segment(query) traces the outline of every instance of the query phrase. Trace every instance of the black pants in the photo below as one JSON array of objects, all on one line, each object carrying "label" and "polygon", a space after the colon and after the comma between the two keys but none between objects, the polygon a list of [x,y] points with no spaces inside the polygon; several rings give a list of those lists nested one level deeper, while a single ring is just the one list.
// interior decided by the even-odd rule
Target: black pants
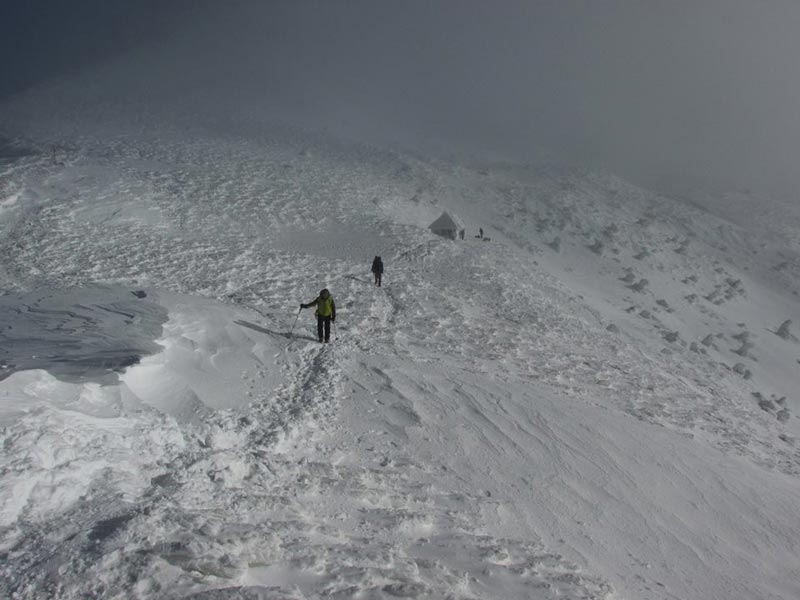
[{"label": "black pants", "polygon": [[[331,316],[324,317],[326,316],[317,315],[317,321],[318,337],[320,342],[324,341],[329,343],[330,339],[331,319]],[[324,337],[322,336],[324,331]]]},{"label": "black pants", "polygon": [[375,283],[377,286],[381,286],[381,283],[382,273],[376,272],[374,274],[375,279]]}]

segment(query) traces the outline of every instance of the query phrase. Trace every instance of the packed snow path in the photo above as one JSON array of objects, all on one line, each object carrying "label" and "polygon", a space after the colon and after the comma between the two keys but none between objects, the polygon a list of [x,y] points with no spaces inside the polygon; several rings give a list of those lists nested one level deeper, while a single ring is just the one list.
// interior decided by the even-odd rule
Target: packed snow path
[{"label": "packed snow path", "polygon": [[[498,180],[492,206],[466,200],[491,188],[481,176],[294,132],[239,138],[181,132],[181,137],[85,138],[61,166],[35,156],[16,157],[3,174],[2,271],[10,303],[32,290],[92,289],[109,297],[63,301],[100,311],[116,298],[141,289],[154,314],[168,314],[158,341],[134,366],[76,381],[59,380],[45,369],[21,370],[4,378],[0,592],[19,597],[262,598],[792,598],[799,593],[797,512],[799,459],[792,426],[755,406],[737,374],[676,344],[666,352],[663,334],[677,319],[664,309],[653,331],[603,302],[606,281],[586,281],[578,252],[546,255],[533,232],[556,203],[531,208],[514,193],[514,177]],[[497,223],[490,242],[434,239],[423,227],[440,212],[439,196],[479,223]],[[302,312],[290,336],[298,305],[311,300],[322,286],[332,289],[338,313],[333,344],[318,345],[311,310]],[[563,213],[565,246],[603,210],[649,210],[635,193],[624,207],[581,206]],[[677,254],[685,273],[711,271],[711,259]],[[375,253],[387,264],[383,288],[373,287],[368,269]],[[666,215],[666,234],[688,219]],[[710,305],[704,323],[725,321]],[[608,329],[612,313],[627,330]],[[632,245],[622,249],[623,259],[640,251]],[[670,286],[649,273],[650,286]]]}]

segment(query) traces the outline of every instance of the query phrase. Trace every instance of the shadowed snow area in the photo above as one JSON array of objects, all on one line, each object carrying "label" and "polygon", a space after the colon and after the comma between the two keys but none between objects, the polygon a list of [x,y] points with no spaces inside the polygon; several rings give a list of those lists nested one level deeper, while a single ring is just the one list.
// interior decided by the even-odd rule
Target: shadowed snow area
[{"label": "shadowed snow area", "polygon": [[161,332],[161,325],[166,319],[166,311],[150,301],[137,299],[147,297],[144,291],[115,290],[107,287],[90,287],[77,290],[41,290],[26,294],[12,294],[0,298],[0,320],[5,326],[0,332],[0,380],[19,370],[43,369],[63,381],[107,380],[109,371],[118,372],[138,362],[143,355],[156,352],[159,348],[154,342]]},{"label": "shadowed snow area", "polygon": [[[4,153],[0,168],[0,358],[0,596],[18,598],[177,598],[664,599],[790,599],[800,597],[800,422],[797,417],[800,361],[800,220],[792,208],[775,205],[754,223],[649,193],[610,175],[569,170],[549,163],[509,164],[464,157],[416,157],[247,118],[159,117],[140,106],[100,99],[87,105],[69,100],[75,89],[63,82],[0,106],[4,146],[31,150]],[[298,310],[329,287],[338,308],[330,345],[317,343],[313,310]],[[435,237],[427,228],[445,209],[468,225],[465,241]],[[369,267],[375,254],[384,257],[383,286],[374,287]]]}]

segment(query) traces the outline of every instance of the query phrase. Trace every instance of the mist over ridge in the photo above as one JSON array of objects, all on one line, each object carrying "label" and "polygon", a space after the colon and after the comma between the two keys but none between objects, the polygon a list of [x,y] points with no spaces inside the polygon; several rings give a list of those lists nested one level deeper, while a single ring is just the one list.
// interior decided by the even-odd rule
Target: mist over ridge
[{"label": "mist over ridge", "polygon": [[[141,43],[105,75],[112,90],[130,102],[139,96],[155,107],[175,102],[232,117],[245,113],[269,120],[284,119],[374,142],[400,143],[408,147],[436,140],[522,159],[543,148],[570,161],[611,170],[642,184],[670,191],[706,186],[724,190],[749,188],[794,200],[798,177],[794,158],[800,150],[800,80],[797,63],[800,5],[783,0],[760,2],[716,0],[641,3],[621,0],[541,2],[359,2],[294,2],[168,3],[82,3],[77,18],[63,20],[68,10],[54,2],[33,2],[37,10],[18,10],[28,35],[17,32],[21,69],[28,68],[27,80],[45,81],[57,75],[59,65],[93,65],[109,57],[109,35],[125,40],[125,48]],[[46,60],[49,48],[58,53],[58,65]],[[105,81],[99,77],[91,93],[97,93]],[[34,50],[39,60],[25,62]]]}]

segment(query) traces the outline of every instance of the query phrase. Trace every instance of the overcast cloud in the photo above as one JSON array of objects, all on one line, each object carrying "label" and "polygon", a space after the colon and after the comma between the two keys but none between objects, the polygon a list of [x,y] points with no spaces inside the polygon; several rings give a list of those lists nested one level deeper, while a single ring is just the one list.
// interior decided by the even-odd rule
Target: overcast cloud
[{"label": "overcast cloud", "polygon": [[[266,113],[291,113],[321,125],[376,140],[442,138],[493,151],[508,151],[522,159],[536,149],[549,148],[573,160],[610,169],[642,183],[677,186],[698,180],[728,188],[748,187],[793,195],[800,179],[800,3],[790,0],[650,0],[454,1],[190,2],[36,2],[32,5],[54,10],[3,9],[4,30],[14,30],[12,50],[5,35],[3,94],[157,35],[168,40],[155,52],[158,78],[191,79],[192,86],[181,88],[197,97],[202,89],[226,111],[258,106]],[[63,27],[65,10],[73,4],[82,7],[70,27]],[[59,61],[40,60],[51,48],[59,51]]]}]

